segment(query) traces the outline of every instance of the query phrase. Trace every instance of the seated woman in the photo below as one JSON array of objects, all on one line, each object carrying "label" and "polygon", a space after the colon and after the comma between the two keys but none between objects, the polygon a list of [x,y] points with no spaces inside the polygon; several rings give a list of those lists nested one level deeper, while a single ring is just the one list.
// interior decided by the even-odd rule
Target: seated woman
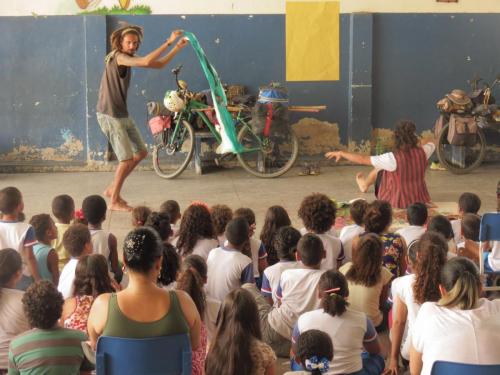
[{"label": "seated woman", "polygon": [[351,309],[347,300],[349,296],[348,284],[344,276],[338,271],[330,270],[322,274],[318,287],[318,296],[321,300],[322,308],[302,314],[295,325],[292,338],[293,345],[292,350],[295,354],[295,360],[300,359],[297,349],[297,340],[302,333],[312,330],[319,330],[328,334],[335,349],[335,360],[328,364],[330,374],[379,375],[384,368],[384,358],[380,355],[381,349],[377,334],[371,320],[362,312]]},{"label": "seated woman", "polygon": [[491,300],[480,298],[481,290],[481,281],[477,267],[468,258],[457,257],[448,261],[442,269],[439,288],[442,298],[437,302],[425,302],[420,309],[412,333],[412,345],[410,353],[410,366],[411,374],[429,375],[435,361],[446,361],[473,364],[500,364],[500,300]]},{"label": "seated woman", "polygon": [[435,145],[430,142],[420,147],[415,124],[408,120],[400,120],[396,125],[394,132],[395,151],[374,156],[338,151],[328,152],[325,156],[329,159],[336,159],[337,162],[343,158],[354,163],[373,166],[374,168],[366,178],[360,172],[356,176],[356,180],[361,191],[365,193],[370,185],[375,184],[375,194],[377,199],[386,200],[395,208],[405,209],[410,205],[417,202],[431,204],[431,199],[425,181],[425,171],[430,157],[435,149]]},{"label": "seated woman", "polygon": [[87,321],[93,301],[98,296],[103,293],[110,293],[114,291],[111,279],[109,275],[107,260],[102,254],[86,255],[79,260],[75,272],[75,278],[73,284],[73,296],[65,300],[61,318],[62,325],[66,328],[76,329],[87,333]]},{"label": "seated woman", "polygon": [[200,344],[200,317],[196,307],[191,298],[184,291],[166,291],[157,285],[157,281],[162,262],[162,242],[154,230],[142,226],[130,232],[124,240],[123,253],[123,259],[129,275],[129,283],[127,288],[117,293],[105,293],[96,298],[90,312],[87,328],[92,347],[94,348],[100,335],[129,338],[144,338],[189,333],[191,339],[192,351],[196,350]]}]

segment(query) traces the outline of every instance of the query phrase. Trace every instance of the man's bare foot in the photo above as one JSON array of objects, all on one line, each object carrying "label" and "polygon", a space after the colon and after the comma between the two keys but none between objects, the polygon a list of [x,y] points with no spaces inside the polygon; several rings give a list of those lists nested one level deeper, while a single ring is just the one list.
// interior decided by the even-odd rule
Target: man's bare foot
[{"label": "man's bare foot", "polygon": [[366,193],[368,189],[368,188],[364,174],[362,172],[358,172],[356,175],[356,181],[360,190],[362,193]]},{"label": "man's bare foot", "polygon": [[132,207],[131,207],[125,203],[123,203],[119,201],[113,203],[111,203],[109,207],[109,210],[116,211],[128,212],[132,211]]},{"label": "man's bare foot", "polygon": [[[112,196],[112,190],[109,186],[103,193],[103,195],[109,198],[113,197]],[[123,204],[127,205],[128,202],[125,200],[120,196],[119,196],[117,200],[119,202]]]}]

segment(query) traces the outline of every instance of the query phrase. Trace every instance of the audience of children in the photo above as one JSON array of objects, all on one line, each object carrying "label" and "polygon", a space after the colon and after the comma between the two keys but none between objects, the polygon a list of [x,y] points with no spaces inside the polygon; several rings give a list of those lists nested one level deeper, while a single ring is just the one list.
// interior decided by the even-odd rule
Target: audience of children
[{"label": "audience of children", "polygon": [[33,252],[33,246],[36,242],[35,232],[32,226],[20,220],[20,217],[23,216],[24,204],[21,192],[16,187],[7,187],[0,190],[0,249],[12,248],[20,253],[23,263],[23,274],[16,287],[17,289],[24,290],[34,281],[40,280],[36,259]]},{"label": "audience of children", "polygon": [[75,204],[73,199],[70,195],[62,194],[64,195],[59,195],[53,198],[51,206],[52,213],[56,220],[55,224],[57,229],[57,238],[52,243],[53,248],[56,250],[58,257],[58,265],[60,272],[66,263],[70,260],[70,256],[64,247],[62,239],[66,230],[67,230],[75,216]]},{"label": "audience of children", "polygon": [[279,257],[277,251],[274,247],[274,237],[280,228],[292,225],[287,211],[282,206],[276,205],[268,208],[265,217],[263,226],[260,233],[260,239],[264,245],[267,253],[267,262],[270,267],[279,261]]},{"label": "audience of children", "polygon": [[[28,225],[22,222],[24,205],[18,189],[11,187],[0,191],[0,253],[0,373],[18,373],[18,366],[27,366],[25,355],[37,355],[23,345],[44,336],[50,357],[61,351],[52,343],[59,337],[71,336],[77,341],[85,338],[56,325],[88,333],[93,349],[100,335],[138,338],[180,333],[190,333],[193,351],[193,374],[273,374],[277,355],[287,357],[291,348],[299,373],[351,374],[381,374],[385,368],[377,333],[386,329],[389,306],[388,291],[392,281],[392,306],[391,351],[385,374],[397,374],[400,355],[409,362],[413,373],[429,374],[433,361],[443,359],[474,363],[495,363],[497,344],[492,353],[478,350],[471,354],[457,348],[457,343],[479,338],[478,347],[485,348],[500,326],[500,304],[479,298],[480,284],[476,270],[464,256],[478,263],[480,217],[476,215],[481,203],[476,194],[466,193],[459,198],[461,242],[456,249],[452,224],[444,215],[433,215],[425,229],[428,213],[425,204],[415,203],[407,208],[408,226],[391,233],[392,209],[388,202],[356,200],[350,204],[350,215],[355,224],[342,228],[339,240],[332,234],[336,213],[335,203],[323,194],[311,194],[302,200],[298,213],[304,224],[303,235],[290,225],[290,219],[284,207],[274,205],[268,209],[259,240],[252,238],[256,230],[255,213],[249,208],[232,209],[222,203],[211,208],[202,203],[192,203],[181,216],[178,202],[166,201],[157,213],[143,205],[132,211],[132,230],[124,240],[123,253],[128,282],[120,286],[109,275],[109,264],[119,279],[121,272],[114,236],[101,229],[108,208],[100,196],[88,196],[82,204],[82,212],[88,225],[70,224],[75,214],[73,198],[65,194],[52,200],[52,211],[58,222],[54,223],[48,214],[34,215]],[[67,373],[73,373],[83,362],[80,349],[67,347],[75,366],[67,366]],[[40,277],[56,285],[66,301],[60,304],[54,287],[43,281],[35,282],[26,293],[13,288],[24,288]],[[44,312],[32,301],[52,297]],[[181,222],[177,239],[171,228],[180,218]],[[450,331],[462,336],[460,340],[443,337]],[[37,360],[41,369],[48,365],[50,358]],[[32,306],[23,308],[22,299],[30,299]],[[10,342],[11,364],[6,358]],[[39,315],[30,318],[29,307]],[[40,328],[27,332],[29,325]],[[452,253],[460,256],[446,261]],[[59,267],[63,267],[58,281]]]},{"label": "audience of children", "polygon": [[452,229],[454,233],[454,240],[456,244],[457,244],[463,241],[461,230],[461,220],[465,214],[473,214],[477,215],[480,209],[481,205],[481,201],[479,197],[475,194],[470,192],[465,192],[460,195],[458,202],[458,218],[451,221]]},{"label": "audience of children", "polygon": [[262,375],[275,374],[275,368],[276,356],[271,347],[264,342],[259,319],[258,307],[249,292],[241,288],[236,288],[225,297],[221,310],[216,336],[206,358],[206,375]]},{"label": "audience of children", "polygon": [[345,257],[342,243],[339,238],[334,237],[331,231],[332,226],[335,222],[336,212],[336,206],[334,202],[324,194],[314,193],[304,198],[299,208],[298,215],[302,220],[305,227],[301,231],[302,235],[308,232],[318,236],[322,241],[326,256],[322,262],[321,266],[322,270],[337,269],[340,267]]},{"label": "audience of children", "polygon": [[211,250],[218,247],[218,241],[216,237],[212,219],[209,209],[204,203],[192,203],[184,212],[182,216],[178,237],[172,243],[178,250],[179,254],[183,257],[193,254],[199,255],[206,260]]},{"label": "audience of children", "polygon": [[85,255],[79,259],[75,271],[75,276],[73,284],[73,293],[71,297],[65,300],[63,307],[61,318],[61,326],[82,331],[87,334],[87,322],[92,304],[96,297],[103,293],[110,293],[114,291],[111,279],[109,275],[107,262],[104,256],[100,254]]},{"label": "audience of children", "polygon": [[8,365],[8,353],[10,341],[17,335],[22,333],[30,329],[28,321],[24,313],[23,308],[22,299],[25,292],[15,289],[17,284],[22,277],[22,262],[21,255],[16,250],[7,248],[0,250],[0,373],[7,371]]},{"label": "audience of children", "polygon": [[59,278],[58,257],[56,250],[52,248],[51,244],[53,240],[57,239],[57,229],[54,222],[49,214],[39,214],[33,216],[30,221],[30,225],[34,228],[37,243],[33,245],[33,252],[37,261],[38,271],[41,279],[52,281],[54,285],[58,285]]},{"label": "audience of children", "polygon": [[354,222],[354,224],[344,226],[340,232],[339,238],[341,241],[343,246],[345,258],[344,263],[348,262],[352,260],[352,244],[354,239],[365,231],[363,221],[365,212],[368,205],[367,201],[363,199],[358,199],[351,203],[349,209],[350,213],[350,217]]},{"label": "audience of children", "polygon": [[220,204],[222,205],[216,205],[212,206],[210,210],[214,226],[215,233],[217,237],[218,243],[219,246],[223,246],[226,240],[225,235],[224,235],[227,223],[233,218],[233,213],[231,208],[226,205]]}]

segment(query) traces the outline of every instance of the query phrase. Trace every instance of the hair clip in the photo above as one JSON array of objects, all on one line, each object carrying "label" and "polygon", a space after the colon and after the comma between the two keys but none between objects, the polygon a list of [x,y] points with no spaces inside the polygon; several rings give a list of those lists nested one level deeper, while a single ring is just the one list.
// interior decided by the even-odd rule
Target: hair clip
[{"label": "hair clip", "polygon": [[323,291],[323,293],[328,294],[336,294],[336,292],[340,291],[341,288],[339,287],[335,287],[337,288],[333,288]]},{"label": "hair clip", "polygon": [[311,371],[315,370],[319,370],[322,373],[327,372],[329,369],[329,361],[326,357],[319,358],[316,356],[314,356],[309,359],[305,359],[305,366],[307,370]]}]

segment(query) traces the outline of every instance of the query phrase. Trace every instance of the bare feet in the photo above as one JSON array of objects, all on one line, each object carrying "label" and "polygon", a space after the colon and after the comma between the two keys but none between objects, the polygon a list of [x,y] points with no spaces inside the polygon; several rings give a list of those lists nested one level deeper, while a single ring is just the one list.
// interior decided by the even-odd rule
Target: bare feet
[{"label": "bare feet", "polygon": [[[103,192],[103,195],[109,198],[113,197],[112,196],[112,189],[113,188],[109,187]],[[120,195],[117,200],[119,202],[125,205],[127,205],[128,202],[124,200]]]},{"label": "bare feet", "polygon": [[128,212],[132,211],[132,207],[131,207],[125,203],[118,201],[113,203],[111,203],[109,207],[109,210],[116,211]]},{"label": "bare feet", "polygon": [[366,193],[368,189],[368,188],[364,174],[362,172],[358,172],[356,175],[356,181],[360,190],[362,193]]}]

